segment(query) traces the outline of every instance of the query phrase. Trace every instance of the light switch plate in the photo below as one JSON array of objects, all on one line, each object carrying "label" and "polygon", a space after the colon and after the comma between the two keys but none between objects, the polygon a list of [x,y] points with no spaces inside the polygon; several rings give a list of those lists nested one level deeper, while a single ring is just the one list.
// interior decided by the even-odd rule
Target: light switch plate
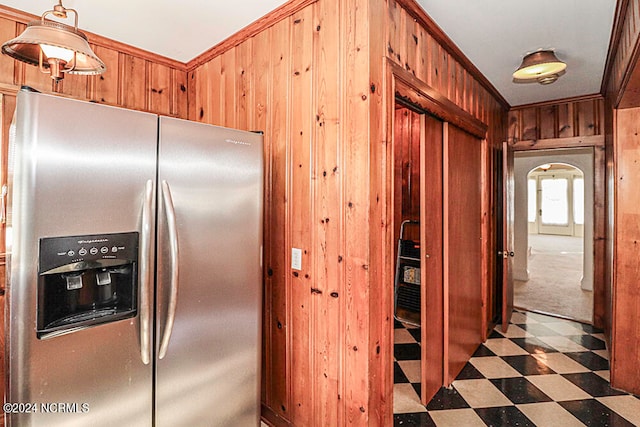
[{"label": "light switch plate", "polygon": [[291,257],[291,268],[297,270],[301,270],[302,268],[302,250],[298,248],[292,248]]}]

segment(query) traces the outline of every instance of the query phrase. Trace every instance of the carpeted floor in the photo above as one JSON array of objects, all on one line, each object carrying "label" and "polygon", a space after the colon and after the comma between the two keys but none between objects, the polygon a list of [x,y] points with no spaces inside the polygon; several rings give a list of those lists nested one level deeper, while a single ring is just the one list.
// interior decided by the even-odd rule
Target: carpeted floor
[{"label": "carpeted floor", "polygon": [[592,292],[582,290],[580,286],[583,264],[583,238],[575,237],[548,235],[536,235],[530,234],[529,239],[530,253],[528,258],[530,278],[528,282],[514,281],[514,302],[516,307],[568,317],[583,322],[592,323],[593,301]]}]

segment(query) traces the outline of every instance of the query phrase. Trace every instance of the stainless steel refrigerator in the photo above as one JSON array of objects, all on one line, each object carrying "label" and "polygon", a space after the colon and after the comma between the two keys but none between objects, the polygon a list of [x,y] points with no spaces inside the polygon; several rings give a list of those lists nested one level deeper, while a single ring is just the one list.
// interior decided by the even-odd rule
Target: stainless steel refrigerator
[{"label": "stainless steel refrigerator", "polygon": [[7,337],[7,421],[11,427],[136,426],[259,426],[260,384],[263,162],[262,135],[27,91],[19,91],[11,139],[8,238],[9,251]]}]

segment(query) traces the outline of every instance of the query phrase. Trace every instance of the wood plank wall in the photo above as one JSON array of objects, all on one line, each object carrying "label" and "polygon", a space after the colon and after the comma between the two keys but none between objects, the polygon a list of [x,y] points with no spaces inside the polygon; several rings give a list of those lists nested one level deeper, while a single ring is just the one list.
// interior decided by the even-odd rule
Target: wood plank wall
[{"label": "wood plank wall", "polygon": [[613,31],[601,91],[605,96],[605,138],[607,213],[606,224],[607,230],[605,276],[607,287],[607,318],[606,331],[610,333],[611,386],[640,394],[640,383],[637,372],[637,362],[640,358],[640,349],[636,342],[640,333],[637,327],[640,323],[639,296],[637,290],[640,273],[637,268],[637,248],[635,242],[638,237],[638,226],[640,214],[637,198],[638,163],[640,159],[637,138],[640,100],[640,0],[618,0]]},{"label": "wood plank wall", "polygon": [[611,386],[640,395],[640,372],[637,368],[640,352],[640,295],[638,291],[638,281],[640,277],[640,264],[638,260],[638,243],[640,239],[640,194],[637,189],[640,178],[640,139],[639,135],[640,108],[619,109],[616,113],[615,170],[615,191],[614,200],[615,204],[614,273],[613,312],[611,340]]},{"label": "wood plank wall", "polygon": [[611,41],[605,67],[605,72],[600,92],[610,99],[613,108],[626,108],[640,103],[640,70],[637,65],[640,52],[637,48],[640,37],[640,0],[618,0],[615,15]]},{"label": "wood plank wall", "polygon": [[598,135],[602,135],[604,131],[604,98],[600,95],[593,95],[584,97],[515,107],[510,109],[508,117],[508,140],[512,146],[526,140],[531,147],[537,144],[545,144],[537,141],[564,138],[577,138]]},{"label": "wood plank wall", "polygon": [[[401,0],[387,0],[387,34],[384,47],[387,60],[396,64],[412,77],[405,81],[417,80],[432,90],[436,101],[450,102],[486,125],[488,129],[485,138],[488,144],[481,144],[481,139],[476,139],[478,156],[470,156],[478,173],[476,177],[481,186],[476,189],[479,201],[482,193],[489,194],[493,183],[490,175],[493,147],[500,147],[506,136],[506,112],[509,105],[448,38],[413,1]],[[495,285],[496,240],[490,236],[495,236],[494,207],[487,199],[478,209],[465,211],[462,221],[451,225],[452,229],[445,236],[445,247],[459,248],[460,244],[454,239],[455,232],[473,224],[478,224],[480,251],[471,268],[476,276],[469,283],[459,287],[459,274],[445,275],[445,282],[456,283],[453,288],[447,289],[445,284],[445,320],[445,337],[448,341],[445,358],[448,373],[443,380],[447,382],[456,375],[475,349],[472,343],[480,343],[487,333],[494,317],[489,299],[494,294],[490,291]],[[469,302],[473,307],[469,315],[462,319],[458,311],[447,311],[447,302],[454,306],[460,302],[460,296],[467,291],[473,296]],[[459,140],[464,140],[463,133],[451,132],[454,139],[449,156],[454,159],[464,155],[464,143],[458,144]],[[454,162],[449,165],[448,176],[454,180],[465,174],[462,168],[473,167],[467,163]],[[456,194],[452,194],[451,204],[457,203]],[[454,121],[446,117],[440,117],[446,121]],[[468,248],[474,253],[477,247]],[[445,269],[448,261],[445,254]],[[481,170],[488,175],[482,176]]]},{"label": "wood plank wall", "polygon": [[[406,108],[397,108],[395,120],[394,155],[394,211],[395,215],[393,236],[399,236],[400,224],[405,220],[420,220],[420,114]],[[419,241],[419,235],[418,228],[414,226],[408,226],[405,230],[405,238],[407,239]]]},{"label": "wood plank wall", "polygon": [[[109,69],[103,77],[68,77],[56,88],[33,68],[0,58],[0,87],[11,96],[20,85],[27,84],[46,92],[57,91],[64,95],[232,127],[265,131],[266,184],[265,241],[265,325],[263,401],[268,411],[295,425],[387,425],[391,419],[391,299],[384,280],[389,262],[386,243],[391,236],[386,189],[393,173],[386,168],[386,158],[391,155],[384,140],[389,124],[381,114],[386,103],[393,103],[384,93],[385,54],[398,50],[393,60],[489,127],[487,139],[492,144],[504,140],[506,103],[426,17],[413,0],[317,0],[299,0],[290,3],[300,6],[274,23],[260,22],[259,29],[194,62],[187,74],[185,66],[90,34],[90,41]],[[19,33],[33,17],[2,6],[0,10],[0,35],[8,39]],[[291,247],[303,249],[302,270],[291,269]],[[486,227],[488,211],[479,218]]]},{"label": "wood plank wall", "polygon": [[636,394],[640,393],[640,382],[638,378],[637,363],[640,358],[640,348],[636,342],[640,332],[637,327],[640,322],[640,298],[637,291],[637,284],[640,279],[640,272],[637,267],[637,246],[640,211],[637,198],[638,164],[640,157],[638,150],[637,124],[640,117],[640,0],[620,0],[616,12],[613,34],[601,92],[605,94],[605,134],[607,210],[606,275],[608,304],[607,328],[610,332],[611,385]]},{"label": "wood plank wall", "polygon": [[494,87],[490,84],[416,3],[411,0],[387,0],[387,26],[385,52],[386,57],[438,92],[441,97],[449,100],[465,111],[489,126],[487,140],[491,143],[501,143],[505,136],[504,125],[505,113],[509,106]]},{"label": "wood plank wall", "polygon": [[[370,337],[369,299],[371,286],[369,244],[371,229],[369,181],[377,173],[372,170],[368,129],[370,92],[368,38],[369,2],[361,0],[320,1],[302,7],[273,25],[239,42],[198,66],[188,74],[193,87],[189,119],[265,133],[266,179],[264,325],[263,402],[268,411],[298,426],[327,425],[375,425],[379,407],[369,408],[370,357],[376,357],[375,336]],[[302,270],[291,269],[291,248],[302,249]]]},{"label": "wood plank wall", "polygon": [[[490,125],[489,139],[503,141],[506,106],[497,99],[418,24],[411,27],[423,40],[418,48],[407,28],[401,37],[392,20],[395,13],[405,16],[404,22],[416,23],[395,1],[319,0],[284,17],[280,21],[255,33],[248,30],[246,38],[228,44],[205,61],[194,61],[195,67],[189,72],[190,92],[189,119],[265,132],[265,155],[267,167],[265,238],[265,330],[263,402],[267,411],[297,425],[387,424],[391,419],[390,390],[392,386],[391,359],[391,297],[383,281],[390,257],[383,246],[391,234],[385,214],[392,201],[381,199],[392,175],[386,168],[387,148],[375,144],[376,135],[387,135],[381,105],[394,100],[381,98],[388,34],[401,45],[414,47],[400,63],[421,71],[416,73],[471,114]],[[302,271],[290,268],[292,247],[303,249]],[[381,34],[378,24],[390,30]],[[426,63],[427,54],[433,56],[427,68]],[[455,73],[436,71],[442,67]],[[386,265],[377,265],[376,258]]]},{"label": "wood plank wall", "polygon": [[[134,109],[183,118],[187,118],[187,76],[185,64],[175,61],[98,36],[87,34],[91,45],[95,52],[106,64],[107,71],[99,76],[89,76],[67,75],[57,86],[50,77],[40,72],[37,68],[12,59],[5,55],[0,56],[0,91],[7,94],[13,94],[23,84],[43,92],[52,93],[59,93],[66,96]],[[27,22],[40,18],[0,5],[0,40],[8,40],[20,34],[26,27]]]}]

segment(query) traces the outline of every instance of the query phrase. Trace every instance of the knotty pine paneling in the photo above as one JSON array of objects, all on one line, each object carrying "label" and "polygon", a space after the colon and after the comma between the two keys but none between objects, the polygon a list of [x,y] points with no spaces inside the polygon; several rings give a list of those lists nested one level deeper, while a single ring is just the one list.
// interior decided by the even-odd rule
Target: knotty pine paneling
[{"label": "knotty pine paneling", "polygon": [[550,103],[546,103],[512,108],[509,112],[508,118],[509,122],[509,132],[508,137],[511,144],[521,141],[535,141],[541,139],[551,139],[560,138],[583,137],[602,135],[604,120],[603,112],[604,106],[604,100],[600,95],[574,99]]},{"label": "knotty pine paneling", "polygon": [[[288,78],[290,83],[290,136],[291,182],[290,195],[295,213],[290,216],[290,246],[302,250],[301,270],[292,270],[290,317],[289,329],[295,338],[291,343],[292,353],[298,356],[291,360],[292,401],[291,416],[300,425],[312,425],[314,417],[313,394],[314,379],[309,375],[312,371],[314,339],[312,337],[311,325],[315,317],[313,303],[318,292],[315,287],[313,274],[315,259],[313,244],[314,223],[310,220],[313,216],[312,174],[318,174],[313,168],[312,126],[313,112],[312,97],[313,85],[311,65],[313,58],[313,50],[306,47],[312,46],[313,7],[308,7],[289,17],[289,36],[286,40],[291,40],[291,65]],[[337,219],[328,217],[320,220],[320,225]]]},{"label": "knotty pine paneling", "polygon": [[344,373],[345,423],[349,425],[363,425],[376,422],[376,418],[370,415],[378,402],[369,403],[369,383],[372,379],[369,375],[369,352],[375,353],[375,349],[369,340],[378,338],[370,335],[370,320],[377,317],[368,314],[372,305],[369,300],[371,287],[382,285],[372,280],[370,274],[369,238],[379,230],[378,219],[370,218],[371,194],[371,175],[375,176],[379,165],[371,165],[369,161],[372,149],[369,137],[369,98],[370,88],[369,67],[373,66],[367,46],[371,30],[379,32],[379,28],[369,28],[369,9],[374,3],[361,0],[344,0],[340,24],[341,55],[344,65],[342,79],[344,93],[342,101],[344,149],[341,154],[343,161],[343,202],[345,206],[343,243],[345,278],[343,295],[346,299],[342,314],[345,342],[343,364]]},{"label": "knotty pine paneling", "polygon": [[147,92],[148,96],[148,103],[150,111],[160,112],[165,115],[171,115],[171,103],[172,99],[171,86],[172,70],[165,66],[158,64],[150,64],[147,68],[148,75],[147,78],[150,88]]},{"label": "knotty pine paneling", "polygon": [[542,107],[538,110],[539,118],[538,120],[540,124],[539,131],[540,139],[548,139],[556,137],[556,129],[559,129],[557,124],[558,122],[558,105],[550,105]]},{"label": "knotty pine paneling", "polygon": [[[344,164],[341,154],[344,149],[344,140],[340,137],[341,127],[339,122],[341,109],[340,94],[341,88],[340,41],[337,36],[341,28],[339,2],[322,1],[315,4],[313,31],[313,60],[315,112],[313,134],[315,159],[313,168],[316,172],[312,187],[316,206],[312,223],[319,224],[313,249],[316,255],[313,284],[316,290],[313,295],[313,309],[319,319],[328,319],[332,316],[342,317],[341,312],[343,308],[341,296],[345,295],[345,273],[343,267],[342,237],[344,233],[344,222],[345,206],[341,199],[342,177],[345,173]],[[342,355],[346,344],[343,329],[336,330],[334,322],[314,321],[312,333],[315,343],[313,354],[317,396],[324,398],[314,398],[314,412],[318,425],[345,425],[345,409],[338,399],[328,397],[343,394],[341,374]]]},{"label": "knotty pine paneling", "polygon": [[564,102],[556,105],[557,111],[557,127],[554,128],[551,138],[560,138],[573,137],[575,133],[573,124],[574,124],[574,102]]},{"label": "knotty pine paneling", "polygon": [[[380,351],[376,337],[371,336],[369,318],[371,284],[369,246],[371,231],[369,182],[371,178],[369,124],[371,83],[369,79],[369,3],[362,0],[318,0],[191,70],[190,119],[248,129],[251,122],[265,133],[266,178],[265,255],[264,379],[263,403],[269,410],[296,425],[378,425],[384,405],[374,399],[376,415],[370,413],[370,383],[369,366]],[[291,248],[302,249],[302,269],[291,268]]]},{"label": "knotty pine paneling", "polygon": [[[452,265],[457,266],[455,256],[445,259],[446,274],[454,274],[453,287],[444,291],[444,299],[453,303],[453,311],[445,310],[445,330],[448,335],[444,363],[450,374],[455,375],[473,351],[472,347],[481,341],[484,333],[482,326],[492,323],[493,316],[489,309],[488,299],[491,294],[487,288],[493,285],[493,265],[496,261],[496,241],[487,239],[484,244],[480,236],[493,236],[495,225],[487,219],[494,208],[488,201],[484,206],[480,197],[481,191],[490,191],[491,177],[482,177],[480,170],[490,171],[492,158],[489,153],[492,147],[500,147],[507,135],[506,113],[508,104],[430,19],[410,0],[387,0],[385,43],[384,56],[436,92],[429,95],[435,99],[446,99],[487,126],[486,145],[477,138],[471,150],[475,166],[477,189],[471,202],[476,203],[471,210],[460,213],[448,231],[444,241],[454,246],[463,244],[455,240],[456,232],[475,225],[478,236],[476,244],[472,248],[476,256],[464,257],[475,261],[464,266],[472,269],[470,281],[461,281]],[[450,164],[450,179],[456,179],[465,174],[463,163],[457,164],[458,158]],[[462,302],[475,305],[467,314],[454,309]],[[458,204],[461,196],[452,189],[451,195]],[[445,209],[455,209],[456,205],[445,200]],[[461,136],[453,131],[456,144]],[[482,170],[481,158],[488,159]],[[531,130],[537,134],[536,124]],[[532,123],[536,121],[534,112]]]},{"label": "knotty pine paneling", "polygon": [[120,56],[118,52],[114,50],[100,46],[95,46],[94,51],[104,62],[108,71],[100,75],[90,77],[89,81],[92,83],[93,99],[99,102],[114,105],[119,104],[119,62]]},{"label": "knotty pine paneling", "polygon": [[[0,82],[7,84],[14,84],[14,60],[6,55],[0,55]],[[3,42],[11,39],[15,37],[17,32],[16,25],[18,24],[12,20],[0,17],[0,39]]]},{"label": "knotty pine paneling", "polygon": [[[394,234],[398,239],[401,223],[405,220],[420,220],[420,114],[406,108],[398,108],[396,112],[394,146],[395,153],[394,202],[395,221]],[[419,234],[418,227],[408,226],[405,230],[405,238],[419,241]]]},{"label": "knotty pine paneling", "polygon": [[140,76],[144,76],[142,82],[146,83],[147,71],[147,65],[144,59],[121,53],[119,58],[120,76],[121,81],[130,82],[134,84],[119,85],[119,98],[123,106],[127,108],[142,110],[147,106],[146,85],[138,84],[132,82],[136,82],[136,77]]},{"label": "knotty pine paneling", "polygon": [[251,89],[252,74],[256,68],[253,65],[253,45],[250,43],[242,43],[238,48],[236,66],[235,70],[236,76],[236,88],[238,103],[236,115],[236,127],[244,129],[254,129],[253,120],[254,114],[252,109],[255,104],[252,98],[254,92]]},{"label": "knotty pine paneling", "polygon": [[370,189],[368,196],[369,216],[372,228],[369,234],[369,260],[368,271],[370,275],[368,318],[369,326],[368,372],[369,384],[369,425],[388,425],[392,422],[393,412],[392,400],[393,390],[393,349],[394,323],[391,315],[393,304],[393,293],[389,287],[388,279],[394,270],[392,257],[394,244],[392,234],[392,207],[393,199],[388,189],[393,177],[392,147],[387,138],[391,127],[388,111],[393,96],[389,97],[388,70],[384,62],[385,34],[379,30],[385,26],[385,0],[369,0],[368,30],[369,34],[368,47],[369,56],[368,95],[362,95],[367,97],[369,103],[368,136],[371,146],[368,172]]},{"label": "knotty pine paneling", "polygon": [[[183,118],[187,117],[186,65],[98,36],[87,34],[95,53],[106,63],[107,71],[99,76],[88,76],[68,75],[56,85],[48,75],[40,72],[38,68],[12,59],[5,55],[0,56],[0,84],[4,85],[4,92],[14,92],[23,84],[45,93],[59,93],[73,98],[93,101]],[[2,40],[8,40],[20,34],[26,27],[26,23],[37,17],[0,5],[0,36]]]},{"label": "knotty pine paneling", "polygon": [[289,38],[290,22],[286,19],[265,32],[269,42],[265,49],[269,54],[263,61],[269,60],[270,76],[263,88],[267,93],[265,138],[265,150],[269,150],[270,180],[266,182],[266,198],[272,203],[266,207],[269,211],[269,223],[265,223],[265,229],[270,229],[271,239],[265,242],[265,264],[271,283],[271,294],[265,294],[266,303],[271,303],[271,317],[265,324],[263,330],[270,335],[271,363],[263,374],[268,385],[267,389],[263,391],[266,397],[265,404],[278,414],[287,419],[291,419],[293,400],[291,392],[294,382],[291,365],[292,360],[291,345],[293,339],[297,339],[290,329],[292,304],[291,289],[293,272],[290,268],[291,240],[290,218],[291,214],[290,181],[290,130],[288,126],[288,117],[290,113],[290,105],[288,101],[291,61]]},{"label": "knotty pine paneling", "polygon": [[[480,82],[475,76],[476,70],[469,70],[457,52],[453,52],[449,46],[445,46],[437,40],[444,36],[440,34],[429,35],[436,30],[429,28],[428,17],[421,17],[413,2],[405,0],[387,0],[386,47],[385,53],[388,59],[394,62],[434,89],[464,110],[481,120],[485,122],[490,118],[488,111],[493,100],[485,85],[491,85],[487,82]],[[500,98],[501,107],[506,109],[507,103]],[[496,90],[491,86],[492,91],[497,94]]]},{"label": "knotty pine paneling", "polygon": [[616,189],[615,194],[615,232],[614,257],[615,263],[613,283],[613,320],[611,336],[611,386],[636,394],[640,394],[640,372],[637,368],[637,363],[640,358],[640,300],[638,290],[638,279],[640,275],[640,266],[638,262],[638,241],[640,241],[640,194],[637,189],[640,178],[640,138],[638,134],[638,124],[640,120],[640,108],[618,110],[616,114],[617,130],[615,148],[616,169],[615,174]]},{"label": "knotty pine paneling", "polygon": [[638,65],[632,61],[638,62],[636,57],[634,60],[634,53],[640,41],[640,0],[620,0],[616,9],[612,38],[607,59],[601,92],[611,99],[613,108],[619,107],[623,108],[637,106],[638,97],[631,93],[631,100],[624,100],[627,84],[637,89],[639,83],[629,81],[633,76],[633,71]]}]

